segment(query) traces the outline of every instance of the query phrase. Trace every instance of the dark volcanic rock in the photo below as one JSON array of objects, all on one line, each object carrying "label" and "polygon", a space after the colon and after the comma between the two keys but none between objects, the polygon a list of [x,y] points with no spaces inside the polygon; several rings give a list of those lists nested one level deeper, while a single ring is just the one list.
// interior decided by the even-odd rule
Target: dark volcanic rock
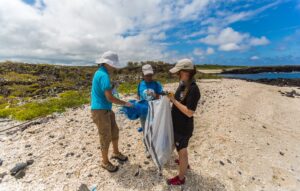
[{"label": "dark volcanic rock", "polygon": [[253,67],[238,69],[223,71],[222,74],[254,74],[266,72],[299,72],[300,70],[300,66],[272,66],[268,67]]},{"label": "dark volcanic rock", "polygon": [[265,79],[251,80],[247,80],[247,81],[263,83],[264,84],[280,86],[282,87],[287,86],[293,86],[300,87],[300,79],[284,79],[281,78],[277,79]]},{"label": "dark volcanic rock", "polygon": [[26,173],[25,174],[25,169],[23,169],[19,171],[15,174],[14,178],[15,177],[16,179],[20,179],[24,177]]},{"label": "dark volcanic rock", "polygon": [[19,163],[15,165],[15,167],[10,170],[11,175],[14,176],[21,170],[25,169],[27,167],[27,163]]},{"label": "dark volcanic rock", "polygon": [[81,184],[81,185],[78,190],[79,191],[90,191],[86,184]]}]

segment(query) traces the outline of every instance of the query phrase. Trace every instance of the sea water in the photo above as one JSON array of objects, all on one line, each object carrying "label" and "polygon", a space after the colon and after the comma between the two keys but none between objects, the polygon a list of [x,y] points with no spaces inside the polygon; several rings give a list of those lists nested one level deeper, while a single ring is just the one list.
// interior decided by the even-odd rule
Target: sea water
[{"label": "sea water", "polygon": [[247,79],[251,80],[268,79],[276,79],[280,78],[287,79],[300,79],[300,72],[278,72],[280,73],[272,72],[264,72],[266,73],[248,74],[220,74],[221,76],[229,78]]}]

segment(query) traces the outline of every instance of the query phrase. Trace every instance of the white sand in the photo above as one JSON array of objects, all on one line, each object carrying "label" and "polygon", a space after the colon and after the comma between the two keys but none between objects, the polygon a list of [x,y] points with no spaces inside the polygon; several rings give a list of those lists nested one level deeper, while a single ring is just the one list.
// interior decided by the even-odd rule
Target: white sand
[{"label": "white sand", "polygon": [[202,69],[197,71],[201,72],[199,73],[210,74],[218,74],[222,72],[224,70],[220,69]]},{"label": "white sand", "polygon": [[[129,156],[130,161],[120,166],[119,172],[110,174],[99,167],[100,156],[97,148],[99,144],[97,130],[90,118],[89,106],[76,109],[72,109],[45,124],[33,126],[22,132],[12,135],[0,135],[0,158],[4,160],[3,164],[0,168],[0,173],[9,171],[17,162],[24,162],[29,159],[34,159],[34,163],[26,171],[26,177],[17,180],[10,175],[6,175],[0,184],[0,190],[77,190],[83,182],[91,188],[94,184],[98,190],[188,190],[281,190],[300,190],[300,98],[291,98],[281,95],[278,91],[290,91],[294,89],[300,93],[300,89],[288,87],[283,88],[236,80],[228,80],[203,80],[199,84],[202,93],[202,97],[195,118],[195,130],[189,146],[189,158],[192,169],[188,171],[186,185],[177,187],[166,185],[165,179],[177,174],[176,164],[172,161],[165,168],[162,177],[158,176],[155,166],[151,161],[146,159],[140,133],[136,130],[139,126],[139,121],[129,121],[121,115],[117,115],[117,121],[120,127],[120,149]],[[170,90],[175,90],[177,84],[170,84],[165,87]],[[134,176],[140,165],[139,176]],[[73,153],[75,155],[66,157],[67,153]],[[24,147],[28,144],[32,146],[28,148]],[[27,156],[30,152],[33,156]],[[148,160],[149,164],[144,163]]]}]

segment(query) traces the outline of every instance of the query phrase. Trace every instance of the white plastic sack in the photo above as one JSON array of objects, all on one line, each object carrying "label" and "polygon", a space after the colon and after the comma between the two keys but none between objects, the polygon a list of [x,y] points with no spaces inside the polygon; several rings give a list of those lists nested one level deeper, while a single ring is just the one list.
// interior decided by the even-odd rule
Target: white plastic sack
[{"label": "white plastic sack", "polygon": [[157,167],[161,170],[163,166],[170,158],[173,151],[174,139],[173,131],[173,127],[171,113],[171,108],[169,99],[164,95],[160,100],[149,101],[149,106],[147,118],[145,123],[144,136],[144,141],[147,148],[153,160]]}]

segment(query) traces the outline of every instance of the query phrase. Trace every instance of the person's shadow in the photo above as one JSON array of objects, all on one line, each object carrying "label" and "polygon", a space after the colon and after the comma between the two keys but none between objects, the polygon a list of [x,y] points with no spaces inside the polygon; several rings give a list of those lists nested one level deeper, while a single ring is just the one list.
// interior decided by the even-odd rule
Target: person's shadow
[{"label": "person's shadow", "polygon": [[[149,191],[150,190],[174,190],[205,191],[226,191],[225,186],[219,181],[215,178],[211,177],[207,177],[193,171],[194,169],[188,170],[186,177],[186,181],[185,185],[181,186],[171,186],[167,185],[166,181],[166,177],[159,175],[157,169],[153,164],[145,165],[141,168],[138,164],[132,164],[130,161],[120,166],[119,172],[110,176],[113,178],[115,178],[118,185],[125,188],[129,190],[133,189]],[[174,170],[177,170],[177,165],[170,162],[165,166],[163,173],[167,173],[174,174]]]}]

